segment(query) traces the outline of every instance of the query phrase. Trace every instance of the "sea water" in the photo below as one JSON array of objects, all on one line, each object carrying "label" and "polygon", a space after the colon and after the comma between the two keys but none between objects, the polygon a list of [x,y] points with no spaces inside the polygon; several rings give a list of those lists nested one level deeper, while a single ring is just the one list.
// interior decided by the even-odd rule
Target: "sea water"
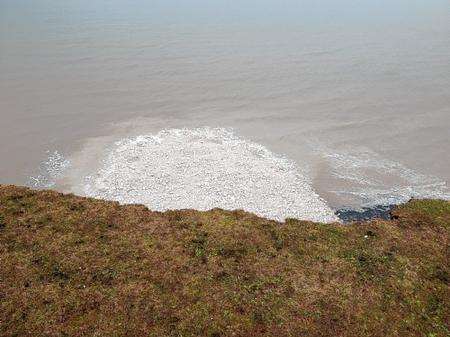
[{"label": "sea water", "polygon": [[334,220],[333,210],[343,207],[354,208],[401,202],[413,197],[449,198],[450,165],[450,9],[447,1],[349,1],[275,0],[212,1],[76,0],[61,1],[1,0],[0,5],[0,183],[26,184],[121,201],[145,203],[152,209],[187,208],[243,208],[271,218],[297,217],[325,221]]}]

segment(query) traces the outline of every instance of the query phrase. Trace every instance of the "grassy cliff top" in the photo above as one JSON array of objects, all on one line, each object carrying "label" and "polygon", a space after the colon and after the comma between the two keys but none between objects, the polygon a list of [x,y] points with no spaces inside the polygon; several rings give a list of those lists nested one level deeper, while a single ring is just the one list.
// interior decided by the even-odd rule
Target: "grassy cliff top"
[{"label": "grassy cliff top", "polygon": [[117,203],[12,186],[0,186],[0,336],[326,336],[448,336],[450,316],[450,250],[449,246],[450,202],[434,200],[415,200],[394,209],[392,221],[377,220],[347,225],[335,224],[320,224],[291,219],[282,224],[241,211],[227,211],[216,209],[205,212],[189,210],[153,212],[140,205],[121,205]]}]

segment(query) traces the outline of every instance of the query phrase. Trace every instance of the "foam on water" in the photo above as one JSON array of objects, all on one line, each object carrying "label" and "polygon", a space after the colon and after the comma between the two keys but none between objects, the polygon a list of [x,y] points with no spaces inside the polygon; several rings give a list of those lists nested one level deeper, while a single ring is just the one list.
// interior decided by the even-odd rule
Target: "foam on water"
[{"label": "foam on water", "polygon": [[93,175],[86,178],[84,193],[88,196],[118,201],[122,203],[142,203],[154,210],[180,209],[187,208],[206,210],[217,207],[225,209],[243,209],[271,219],[282,220],[289,217],[325,222],[337,221],[335,214],[313,190],[308,180],[291,160],[276,155],[263,146],[238,137],[232,131],[221,128],[205,128],[192,129],[174,129],[164,130],[156,134],[139,136],[118,141],[105,159],[100,170]]},{"label": "foam on water", "polygon": [[427,198],[450,199],[450,191],[445,181],[436,177],[415,171],[397,162],[384,158],[377,153],[366,148],[360,147],[347,152],[325,152],[324,156],[329,163],[331,170],[331,174],[339,179],[349,182],[344,189],[340,189],[332,191],[336,194],[342,196],[351,196],[358,199],[361,207],[371,207],[379,205],[386,205],[397,204],[405,202],[412,198]]},{"label": "foam on water", "polygon": [[38,174],[29,178],[29,185],[36,188],[50,188],[55,186],[57,179],[61,178],[65,170],[69,168],[71,164],[69,160],[65,158],[62,154],[56,150],[52,152],[47,150],[48,158],[43,162],[42,162],[38,170],[39,172]]}]

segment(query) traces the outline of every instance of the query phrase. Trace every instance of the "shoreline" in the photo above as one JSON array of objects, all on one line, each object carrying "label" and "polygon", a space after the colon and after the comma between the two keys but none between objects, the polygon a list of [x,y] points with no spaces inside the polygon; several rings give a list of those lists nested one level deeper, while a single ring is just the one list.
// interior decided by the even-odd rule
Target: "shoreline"
[{"label": "shoreline", "polygon": [[218,207],[213,207],[209,209],[183,208],[160,210],[156,210],[144,204],[136,202],[128,203],[123,203],[116,200],[105,199],[98,197],[85,196],[69,189],[64,190],[54,189],[50,187],[40,188],[25,185],[5,184],[0,184],[0,188],[14,188],[27,190],[36,193],[55,193],[63,197],[69,196],[86,200],[101,202],[118,204],[122,207],[134,206],[139,207],[144,207],[147,211],[152,212],[161,213],[182,211],[199,212],[209,212],[217,210],[227,212],[242,212],[264,220],[280,223],[284,223],[290,220],[302,221],[314,223],[323,223],[327,224],[340,223],[344,224],[361,223],[366,223],[371,221],[384,220],[390,221],[394,218],[393,213],[396,209],[404,206],[414,201],[437,200],[450,203],[450,200],[429,198],[410,198],[409,200],[395,204],[355,207],[343,207],[335,209],[331,208],[336,217],[339,221],[323,222],[299,218],[287,217],[283,220],[271,219],[248,210],[236,208],[237,209],[229,209]]}]

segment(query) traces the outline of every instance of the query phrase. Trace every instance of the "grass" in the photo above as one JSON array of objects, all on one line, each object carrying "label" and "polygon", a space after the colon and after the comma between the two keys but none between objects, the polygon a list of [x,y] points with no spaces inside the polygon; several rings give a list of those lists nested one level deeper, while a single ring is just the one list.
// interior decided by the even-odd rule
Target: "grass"
[{"label": "grass", "polygon": [[227,211],[216,209],[205,212],[190,210],[153,212],[141,205],[127,205],[46,191],[38,191],[12,186],[0,186],[0,336],[321,336],[416,336],[437,337],[449,335],[450,306],[449,228],[450,220],[450,202],[434,200],[414,200],[395,209],[392,222],[377,220],[349,225],[333,224],[320,224],[290,219],[283,223],[267,220],[242,211]]}]

